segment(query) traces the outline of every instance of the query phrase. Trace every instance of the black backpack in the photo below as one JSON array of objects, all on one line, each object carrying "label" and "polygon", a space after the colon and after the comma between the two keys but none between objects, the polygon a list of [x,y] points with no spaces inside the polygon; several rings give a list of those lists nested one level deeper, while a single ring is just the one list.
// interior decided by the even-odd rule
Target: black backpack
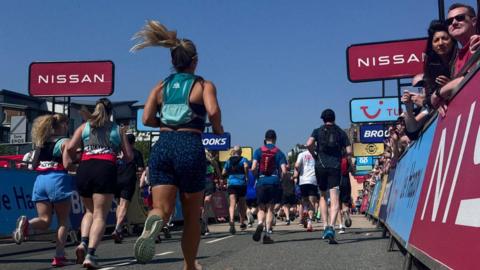
[{"label": "black backpack", "polygon": [[229,175],[236,174],[245,174],[244,167],[244,165],[241,161],[243,157],[241,156],[233,156],[229,158],[230,165],[227,171]]},{"label": "black backpack", "polygon": [[319,152],[323,152],[329,154],[333,154],[341,150],[342,144],[341,139],[342,141],[341,130],[335,125],[323,125],[320,129],[319,134],[317,140],[318,148]]}]

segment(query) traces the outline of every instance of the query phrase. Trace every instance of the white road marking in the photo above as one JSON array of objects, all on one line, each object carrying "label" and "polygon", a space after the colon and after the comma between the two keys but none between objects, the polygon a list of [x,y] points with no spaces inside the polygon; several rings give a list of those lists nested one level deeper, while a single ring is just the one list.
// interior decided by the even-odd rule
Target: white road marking
[{"label": "white road marking", "polygon": [[231,236],[228,236],[221,238],[206,242],[208,244],[213,243],[227,239],[233,237],[233,235],[229,235]]},{"label": "white road marking", "polygon": [[165,252],[157,254],[155,255],[157,256],[162,256],[170,254],[173,254],[175,252],[171,251],[167,251],[169,252]]}]

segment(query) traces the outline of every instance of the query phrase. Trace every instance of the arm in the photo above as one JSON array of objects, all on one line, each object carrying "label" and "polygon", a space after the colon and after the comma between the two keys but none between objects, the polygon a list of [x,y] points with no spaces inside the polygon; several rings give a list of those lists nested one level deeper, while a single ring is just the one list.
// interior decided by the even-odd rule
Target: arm
[{"label": "arm", "polygon": [[258,168],[258,161],[254,159],[252,163],[252,167],[251,169],[255,176],[256,177],[258,177],[257,166]]},{"label": "arm", "polygon": [[311,137],[309,137],[309,139],[307,141],[306,146],[308,150],[312,156],[313,157],[316,159],[317,155],[315,152],[315,138]]},{"label": "arm", "polygon": [[213,83],[209,82],[210,81],[205,81],[203,85],[204,85],[203,94],[203,100],[210,122],[212,125],[213,132],[216,134],[223,134],[224,132],[223,128],[221,124],[221,111],[218,103],[216,89]]},{"label": "arm", "polygon": [[248,181],[248,162],[244,162],[244,168],[245,180]]},{"label": "arm", "polygon": [[160,125],[160,120],[157,116],[157,109],[158,105],[162,104],[162,97],[163,81],[161,81],[152,89],[150,94],[146,102],[144,107],[144,111],[142,117],[142,121],[144,125],[152,127],[159,127]]},{"label": "arm", "polygon": [[74,133],[71,139],[63,148],[62,154],[63,166],[68,170],[72,169],[73,160],[76,155],[76,149],[80,147],[82,138],[81,138],[85,125],[85,123],[78,127],[77,129]]},{"label": "arm", "polygon": [[121,145],[122,151],[124,155],[124,159],[126,162],[130,162],[133,160],[134,156],[131,144],[129,143],[127,138],[126,131],[129,128],[126,126],[122,126],[120,129]]}]

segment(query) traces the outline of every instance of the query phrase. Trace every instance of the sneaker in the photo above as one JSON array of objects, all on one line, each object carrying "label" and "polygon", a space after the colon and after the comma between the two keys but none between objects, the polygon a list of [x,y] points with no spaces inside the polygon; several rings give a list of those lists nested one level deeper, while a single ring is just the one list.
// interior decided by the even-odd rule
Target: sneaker
[{"label": "sneaker", "polygon": [[266,232],[269,234],[273,234],[273,229],[271,228]]},{"label": "sneaker", "polygon": [[352,221],[350,217],[350,215],[348,211],[344,211],[346,212],[343,212],[344,222],[345,220],[345,226],[349,228],[350,226],[351,228],[352,222]]},{"label": "sneaker", "polygon": [[240,229],[243,231],[247,229],[247,225],[243,223],[240,225]]},{"label": "sneaker", "polygon": [[232,233],[232,235],[236,233],[236,231],[235,227],[234,222],[230,222],[230,227],[229,231],[231,235]]},{"label": "sneaker", "polygon": [[313,232],[313,228],[312,221],[309,220],[307,223],[307,226],[306,231],[309,232]]},{"label": "sneaker", "polygon": [[98,263],[98,257],[94,255],[87,254],[83,263],[83,267],[89,269],[96,269],[100,268],[100,265]]},{"label": "sneaker", "polygon": [[155,240],[162,229],[163,221],[160,217],[161,216],[153,215],[147,218],[144,225],[143,231],[140,237],[136,241],[134,247],[134,255],[137,261],[138,262],[143,264],[148,262],[154,257],[155,253]]},{"label": "sneaker", "polygon": [[335,239],[335,232],[333,228],[334,227],[328,226],[327,227],[324,232],[324,234],[325,238],[323,239],[327,239],[329,240],[329,244],[335,244],[337,243]]},{"label": "sneaker", "polygon": [[65,256],[61,256],[63,257],[54,257],[51,264],[54,267],[61,267],[69,265],[71,265],[71,263],[67,260]]},{"label": "sneaker", "polygon": [[112,233],[111,237],[113,238],[114,242],[114,243],[118,244],[122,243],[124,237],[123,236],[122,232],[120,232],[116,230]]},{"label": "sneaker", "polygon": [[262,240],[263,244],[273,244],[274,242],[275,241],[271,239],[269,235],[264,235]]},{"label": "sneaker", "polygon": [[286,224],[287,226],[290,225],[290,219],[287,219]]},{"label": "sneaker", "polygon": [[291,215],[290,218],[290,222],[293,222],[295,220],[295,216],[293,215]]},{"label": "sneaker", "polygon": [[20,244],[24,241],[25,241],[28,235],[28,220],[26,216],[23,215],[18,218],[16,223],[16,227],[13,233],[12,237],[16,244]]},{"label": "sneaker", "polygon": [[254,217],[252,213],[250,212],[248,212],[247,215],[247,222],[250,226],[251,225],[254,223]]},{"label": "sneaker", "polygon": [[76,264],[82,264],[84,261],[86,256],[87,248],[84,243],[80,243],[77,247],[75,251],[76,257]]},{"label": "sneaker", "polygon": [[162,229],[162,231],[164,234],[165,239],[171,239],[172,237],[170,232],[170,228],[168,226],[164,226]]},{"label": "sneaker", "polygon": [[345,228],[342,227],[342,229],[341,227],[338,233],[340,234],[344,234],[345,232]]},{"label": "sneaker", "polygon": [[248,223],[247,227],[250,228],[254,227],[253,226],[253,224],[252,223]]},{"label": "sneaker", "polygon": [[308,222],[307,218],[305,217],[303,218],[302,219],[302,224],[304,228],[307,228]]},{"label": "sneaker", "polygon": [[209,233],[208,225],[207,227],[204,235],[207,236],[208,236],[210,232]]},{"label": "sneaker", "polygon": [[258,224],[258,225],[252,237],[253,240],[257,242],[260,241],[261,235],[263,231],[264,227],[263,224]]},{"label": "sneaker", "polygon": [[201,228],[200,233],[201,235],[205,235],[206,231],[206,225],[204,221],[202,219],[200,222]]}]

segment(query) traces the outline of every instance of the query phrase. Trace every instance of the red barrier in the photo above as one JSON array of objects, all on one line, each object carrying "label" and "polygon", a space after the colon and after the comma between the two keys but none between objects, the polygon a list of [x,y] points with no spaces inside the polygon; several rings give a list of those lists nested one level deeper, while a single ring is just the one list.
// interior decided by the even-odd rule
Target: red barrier
[{"label": "red barrier", "polygon": [[365,213],[368,209],[369,203],[369,197],[368,195],[364,195],[362,200],[362,204],[360,210],[361,213]]},{"label": "red barrier", "polygon": [[420,251],[435,261],[449,268],[458,269],[478,269],[477,257],[480,253],[480,184],[479,180],[480,170],[480,93],[478,89],[480,82],[480,73],[476,73],[449,105],[446,117],[439,120],[434,139],[427,167],[422,191],[416,213],[409,244],[416,251]]},{"label": "red barrier", "polygon": [[228,209],[227,199],[226,196],[226,192],[225,192],[218,191],[213,194],[212,199],[213,211],[215,215],[215,217],[225,217],[229,216]]}]

